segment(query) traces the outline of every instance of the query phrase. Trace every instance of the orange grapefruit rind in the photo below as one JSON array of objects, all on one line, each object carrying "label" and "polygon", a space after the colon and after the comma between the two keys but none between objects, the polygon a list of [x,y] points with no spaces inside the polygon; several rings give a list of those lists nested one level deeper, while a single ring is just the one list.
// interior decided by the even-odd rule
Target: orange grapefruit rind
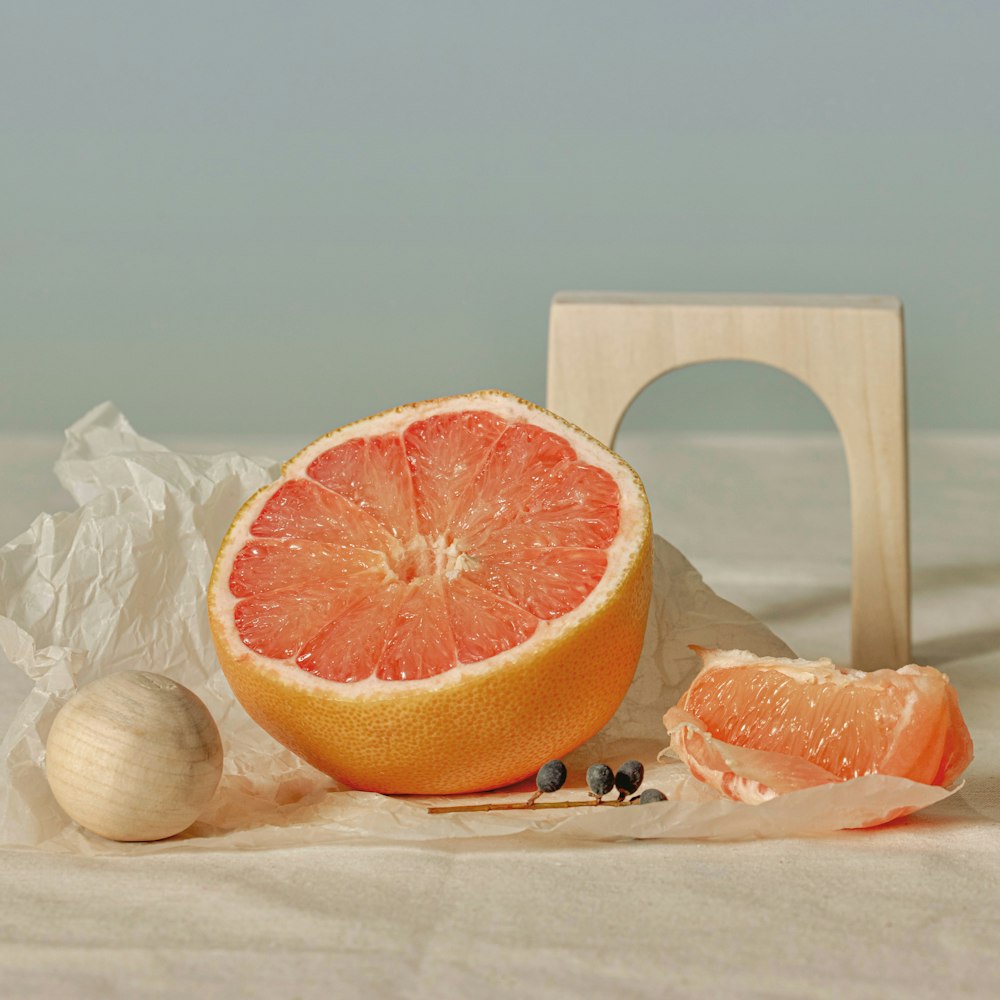
[{"label": "orange grapefruit rind", "polygon": [[[499,787],[527,777],[549,758],[564,755],[594,735],[613,715],[629,687],[642,646],[651,591],[652,533],[648,501],[638,476],[623,460],[578,428],[539,407],[500,392],[489,391],[399,407],[332,432],[312,443],[283,465],[281,479],[257,492],[242,506],[220,548],[209,587],[209,616],[219,661],[233,692],[255,722],[309,763],[351,787],[394,794],[451,794]],[[607,570],[583,602],[557,619],[541,622],[526,642],[482,660],[427,677],[387,682],[375,676],[344,684],[306,672],[287,660],[271,658],[244,646],[233,618],[237,599],[228,586],[234,563],[255,520],[281,485],[305,472],[316,457],[353,438],[396,433],[428,415],[465,411],[480,406],[507,419],[525,421],[568,439],[580,460],[610,473],[621,493],[619,532],[607,550]]]}]

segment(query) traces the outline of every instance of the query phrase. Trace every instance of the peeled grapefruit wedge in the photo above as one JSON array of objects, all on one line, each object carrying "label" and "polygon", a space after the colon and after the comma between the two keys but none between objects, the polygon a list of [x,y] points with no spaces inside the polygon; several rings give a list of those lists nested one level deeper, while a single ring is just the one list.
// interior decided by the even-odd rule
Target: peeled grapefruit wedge
[{"label": "peeled grapefruit wedge", "polygon": [[308,762],[352,787],[389,793],[454,793],[494,788],[520,779],[588,739],[608,721],[627,691],[641,650],[651,587],[651,527],[648,503],[640,479],[620,458],[577,428],[542,409],[503,393],[490,391],[403,406],[332,432],[307,447],[284,465],[281,478],[252,497],[237,514],[218,554],[208,593],[209,616],[219,659],[236,697],[262,727]]},{"label": "peeled grapefruit wedge", "polygon": [[663,720],[671,736],[671,748],[696,777],[734,800],[757,803],[786,792],[870,774],[894,775],[926,784],[948,785],[962,773],[972,759],[972,741],[948,677],[931,667],[911,665],[895,670],[884,669],[868,672],[838,668],[830,660],[759,658],[743,650],[715,650],[693,647],[701,657],[703,667],[677,705],[669,710]]}]

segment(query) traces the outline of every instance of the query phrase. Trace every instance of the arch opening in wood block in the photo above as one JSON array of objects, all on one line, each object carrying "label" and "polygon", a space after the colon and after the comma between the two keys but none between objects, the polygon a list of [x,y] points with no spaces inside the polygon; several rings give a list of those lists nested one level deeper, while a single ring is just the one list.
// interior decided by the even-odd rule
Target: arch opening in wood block
[{"label": "arch opening in wood block", "polygon": [[[827,655],[845,663],[850,661],[851,573],[850,489],[842,440],[826,407],[802,381],[773,367],[754,362],[714,361],[688,365],[653,379],[634,398],[622,418],[615,439],[616,449],[637,469],[650,494],[655,530],[688,556],[715,591],[760,618],[803,657]],[[715,399],[725,399],[725,407],[712,408]]]}]

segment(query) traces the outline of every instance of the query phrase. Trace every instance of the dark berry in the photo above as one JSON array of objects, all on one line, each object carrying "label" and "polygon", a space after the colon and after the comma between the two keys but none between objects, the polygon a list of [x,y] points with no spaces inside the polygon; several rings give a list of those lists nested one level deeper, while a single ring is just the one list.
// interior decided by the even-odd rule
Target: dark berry
[{"label": "dark berry", "polygon": [[654,788],[650,788],[643,791],[639,798],[639,804],[649,804],[655,802],[666,801],[666,796],[659,790]]},{"label": "dark berry", "polygon": [[615,785],[619,791],[625,795],[635,792],[642,783],[644,775],[644,766],[639,760],[628,760],[620,766],[615,776]]},{"label": "dark berry", "polygon": [[593,764],[588,768],[586,776],[587,783],[591,793],[599,798],[611,791],[614,786],[615,780],[614,772],[606,764]]},{"label": "dark berry", "polygon": [[567,769],[561,760],[555,759],[547,762],[539,769],[536,778],[536,784],[539,791],[545,793],[557,792],[565,783],[567,775]]}]

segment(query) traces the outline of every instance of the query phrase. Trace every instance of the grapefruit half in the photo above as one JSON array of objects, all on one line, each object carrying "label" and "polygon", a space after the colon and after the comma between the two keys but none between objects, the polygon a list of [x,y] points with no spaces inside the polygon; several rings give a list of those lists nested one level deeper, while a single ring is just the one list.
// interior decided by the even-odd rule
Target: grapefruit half
[{"label": "grapefruit half", "polygon": [[702,659],[702,669],[677,704],[663,718],[671,737],[671,748],[695,776],[734,800],[757,803],[789,791],[871,774],[892,775],[931,785],[947,785],[956,780],[972,760],[972,740],[960,710],[956,693],[946,675],[931,667],[914,665],[866,672],[837,667],[829,660],[761,658],[742,650],[718,650],[693,647]]},{"label": "grapefruit half", "polygon": [[315,767],[356,788],[391,793],[446,794],[490,789],[520,780],[590,738],[610,719],[629,687],[641,650],[651,589],[651,526],[648,502],[638,475],[617,455],[556,415],[503,392],[489,391],[402,406],[337,430],[313,442],[284,465],[279,479],[250,498],[236,516],[218,554],[208,591],[209,620],[221,666],[239,702],[265,730]]}]

